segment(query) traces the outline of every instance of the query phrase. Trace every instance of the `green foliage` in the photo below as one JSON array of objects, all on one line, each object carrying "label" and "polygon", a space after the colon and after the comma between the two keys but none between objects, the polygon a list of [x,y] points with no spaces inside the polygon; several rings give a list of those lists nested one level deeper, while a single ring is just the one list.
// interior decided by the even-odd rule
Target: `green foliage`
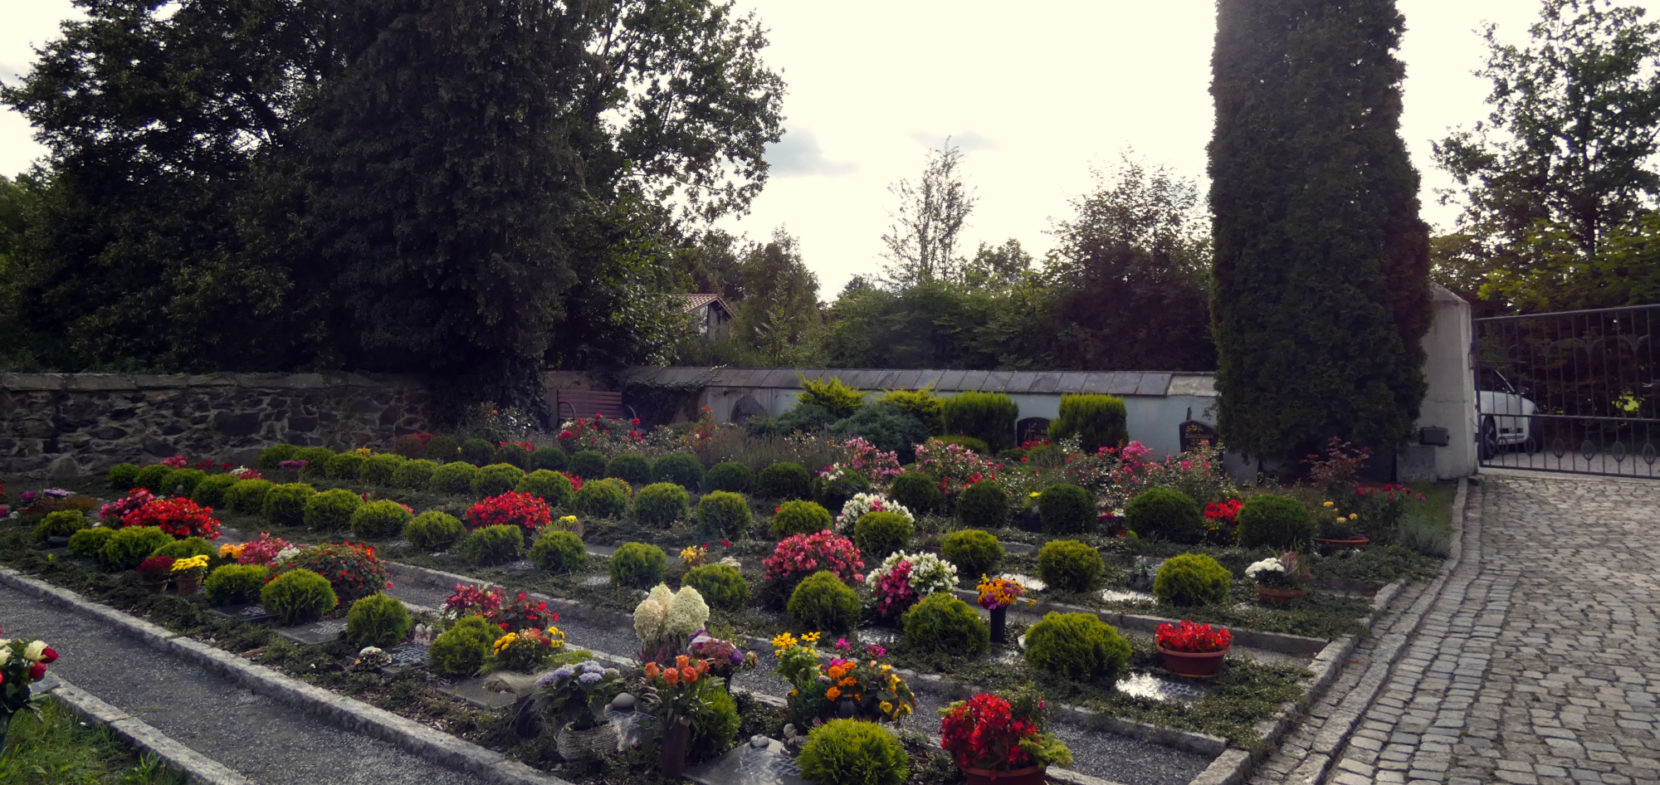
[{"label": "green foliage", "polygon": [[456,461],[460,458],[460,442],[456,437],[446,434],[440,434],[432,437],[428,442],[425,457],[441,464]]},{"label": "green foliage", "polygon": [[919,472],[908,472],[895,477],[887,495],[892,499],[917,515],[942,511],[944,503],[943,495],[932,478]]},{"label": "green foliage", "polygon": [[361,504],[349,517],[349,527],[353,535],[360,539],[379,539],[398,536],[412,518],[412,514],[408,508],[397,502],[389,500],[378,500]]},{"label": "green foliage", "polygon": [[862,475],[851,472],[842,472],[830,479],[816,477],[811,480],[814,489],[813,498],[828,509],[839,510],[855,495],[870,491],[870,484]]},{"label": "green foliage", "polygon": [[1128,663],[1132,648],[1115,628],[1089,613],[1068,613],[1050,612],[1028,630],[1026,637],[1025,662],[1034,672],[1042,672],[1058,678],[1086,682],[1111,683]]},{"label": "green foliage", "polygon": [[667,555],[660,547],[646,543],[630,542],[617,548],[607,563],[607,571],[612,583],[618,586],[645,589],[662,582],[667,567]]},{"label": "green foliage", "polygon": [[906,645],[916,650],[971,656],[982,654],[989,649],[989,628],[981,620],[978,611],[954,595],[942,592],[928,595],[905,611],[901,619]]},{"label": "green foliage", "polygon": [[100,560],[107,570],[116,571],[130,570],[135,568],[159,548],[172,542],[173,538],[158,527],[144,526],[146,527],[127,527],[117,530],[108,538],[100,555]]},{"label": "green foliage", "polygon": [[[406,433],[393,439],[391,449],[392,453],[409,460],[424,458],[427,451],[427,442],[421,435],[414,433]],[[426,439],[431,439],[429,434]]]},{"label": "green foliage", "polygon": [[428,657],[428,666],[440,674],[455,677],[464,677],[476,674],[483,666],[490,655],[490,647],[501,630],[491,627],[482,617],[474,615],[460,619],[449,629],[438,635],[429,648]]},{"label": "green foliage", "polygon": [[344,489],[331,489],[311,496],[307,499],[303,513],[303,522],[310,529],[325,532],[345,531],[350,525],[353,515],[364,503],[360,495]]},{"label": "green foliage", "polygon": [[477,467],[491,462],[495,454],[495,450],[488,441],[480,438],[469,438],[460,443],[460,459]]},{"label": "green foliage", "polygon": [[436,462],[429,459],[412,459],[399,464],[392,475],[391,484],[395,487],[402,489],[426,489],[439,466]]},{"label": "green foliage", "polygon": [[1188,553],[1179,555],[1166,560],[1155,576],[1153,592],[1158,599],[1166,604],[1186,606],[1220,604],[1227,600],[1232,577],[1228,570],[1208,555]]},{"label": "green foliage", "polygon": [[328,448],[319,446],[301,448],[295,451],[293,460],[305,460],[306,464],[300,471],[301,476],[308,477],[320,477],[325,476],[327,462],[334,457],[336,453]]},{"label": "green foliage", "polygon": [[943,400],[942,412],[946,431],[953,434],[962,434],[982,440],[988,448],[988,455],[1014,446],[1015,424],[1019,411],[1017,404],[1007,395],[1002,393],[964,392]]},{"label": "green foliage", "polygon": [[133,487],[142,488],[158,494],[164,493],[164,479],[174,470],[170,467],[158,464],[143,466],[134,476]]},{"label": "green foliage", "polygon": [[498,446],[493,457],[493,463],[512,465],[522,470],[529,471],[531,452],[518,444],[507,443]]},{"label": "green foliage", "polygon": [[1038,501],[1038,506],[1044,531],[1053,534],[1072,534],[1087,532],[1098,517],[1093,494],[1079,486],[1063,483],[1050,486],[1042,491]]},{"label": "green foliage", "polygon": [[827,380],[814,380],[798,374],[798,379],[803,391],[797,396],[797,405],[808,404],[819,406],[832,414],[835,419],[847,418],[860,409],[864,402],[865,393],[847,386],[839,378],[833,377]]},{"label": "green foliage", "polygon": [[368,458],[359,467],[359,478],[366,482],[378,486],[385,486],[394,484],[394,478],[402,466],[410,461],[403,456],[395,453],[381,453]]},{"label": "green foliage", "polygon": [[255,466],[259,471],[267,473],[279,471],[281,462],[292,459],[299,448],[295,445],[284,443],[266,446],[256,458]]},{"label": "green foliage", "polygon": [[1038,556],[1039,577],[1053,590],[1076,593],[1090,590],[1096,586],[1105,570],[1104,562],[1096,549],[1082,542],[1070,540],[1056,540],[1046,543],[1040,550]]},{"label": "green foliage", "polygon": [[777,500],[802,499],[810,498],[812,494],[811,477],[805,468],[798,464],[789,462],[779,462],[766,467],[759,473],[757,483],[758,495],[763,498]]},{"label": "green foliage", "polygon": [[472,477],[470,487],[473,494],[480,497],[496,496],[513,490],[527,474],[519,467],[506,463],[498,463],[481,467]]},{"label": "green foliage", "polygon": [[796,534],[807,534],[831,528],[834,519],[826,508],[814,502],[801,500],[791,500],[780,505],[774,515],[770,527],[770,532],[775,539],[781,540]]},{"label": "green foliage", "polygon": [[596,450],[582,450],[571,455],[569,464],[570,474],[586,479],[592,479],[605,476],[607,461],[603,453]]},{"label": "green foliage", "polygon": [[988,532],[975,529],[965,529],[946,534],[941,541],[941,556],[958,567],[959,576],[971,577],[994,574],[1005,555],[1005,550],[997,538]]},{"label": "green foliage", "polygon": [[741,723],[736,701],[728,690],[706,687],[702,690],[704,699],[700,708],[692,716],[691,734],[687,744],[688,757],[693,761],[709,759],[721,754],[732,747]]},{"label": "green foliage", "polygon": [[175,540],[160,546],[149,555],[154,556],[168,556],[176,560],[200,555],[209,556],[211,560],[217,553],[216,547],[206,540],[200,537],[191,537],[183,539]]},{"label": "green foliage", "polygon": [[366,457],[354,451],[349,451],[336,454],[329,458],[324,465],[324,473],[327,478],[335,480],[350,480],[359,478],[361,468],[366,461]]},{"label": "green foliage", "polygon": [[260,604],[284,625],[292,625],[315,620],[338,605],[338,599],[328,579],[310,570],[296,569],[277,576],[265,585],[260,593]]},{"label": "green foliage", "polygon": [[722,491],[711,491],[703,496],[697,504],[695,516],[701,531],[708,535],[718,535],[731,539],[741,539],[752,524],[752,514],[747,500],[741,494]]},{"label": "green foliage", "polygon": [[543,470],[561,472],[567,468],[567,457],[565,452],[555,447],[541,447],[530,454],[529,469],[533,472],[537,470]]},{"label": "green foliage", "polygon": [[673,453],[657,460],[652,466],[652,481],[657,482],[670,482],[688,489],[696,489],[702,486],[704,478],[703,464],[691,453]]},{"label": "green foliage", "polygon": [[1051,422],[1048,433],[1050,439],[1057,442],[1075,435],[1079,437],[1083,452],[1094,453],[1101,447],[1116,447],[1128,441],[1127,415],[1123,399],[1116,396],[1100,394],[1062,394],[1059,409],[1059,417]]},{"label": "green foliage", "polygon": [[639,491],[634,501],[634,513],[637,521],[643,525],[649,526],[666,527],[676,521],[688,518],[690,513],[689,495],[685,488],[671,482],[657,482],[646,486]]},{"label": "green foliage", "polygon": [[79,530],[70,536],[68,544],[68,551],[73,555],[86,558],[98,559],[109,540],[114,534],[116,530],[105,527],[93,527]]},{"label": "green foliage", "polygon": [[244,514],[262,514],[266,496],[275,485],[271,481],[263,479],[240,480],[225,491],[225,502],[233,511]]},{"label": "green foliage", "polygon": [[1267,494],[1257,494],[1246,499],[1238,515],[1237,533],[1241,545],[1250,548],[1265,546],[1281,549],[1293,549],[1307,546],[1313,539],[1317,525],[1314,517],[1303,503],[1290,497]]},{"label": "green foliage", "polygon": [[928,431],[929,435],[937,436],[944,434],[943,403],[930,387],[918,390],[887,390],[875,400],[879,403],[889,405],[904,411],[919,421]]},{"label": "green foliage", "polygon": [[438,511],[428,511],[413,517],[405,524],[402,534],[403,538],[409,541],[419,550],[430,552],[447,550],[460,540],[465,532],[465,527],[457,517]]},{"label": "green foliage", "polygon": [[864,558],[872,563],[906,547],[914,534],[914,525],[906,517],[895,512],[878,511],[867,513],[859,518],[854,526],[853,538]]},{"label": "green foliage", "polygon": [[812,729],[797,761],[804,777],[821,785],[902,785],[909,777],[909,758],[900,742],[880,724],[852,719],[835,719]]},{"label": "green foliage", "polygon": [[191,468],[181,468],[172,470],[163,477],[161,482],[165,495],[189,497],[194,490],[195,486],[207,476],[205,472],[199,469]]},{"label": "green foliage", "polygon": [[591,480],[586,482],[575,492],[572,503],[577,512],[587,515],[598,517],[616,518],[622,516],[629,508],[629,494],[615,484],[598,480]]},{"label": "green foliage", "polygon": [[705,475],[703,487],[705,491],[724,491],[736,493],[748,493],[755,487],[757,479],[754,471],[744,464],[734,461],[726,461],[711,467]]},{"label": "green foliage", "polygon": [[227,564],[216,568],[209,573],[203,583],[203,589],[208,599],[215,605],[229,605],[250,603],[259,599],[270,571],[265,565],[251,564]]},{"label": "green foliage", "polygon": [[606,465],[604,471],[605,476],[623,479],[633,485],[640,485],[651,481],[651,473],[650,464],[644,456],[633,454],[622,454],[611,459]]},{"label": "green foliage", "polygon": [[511,525],[495,525],[476,529],[469,534],[458,549],[460,556],[472,566],[485,566],[505,564],[523,558],[525,554],[523,528]]},{"label": "green foliage", "polygon": [[347,617],[346,638],[358,647],[373,646],[385,648],[402,642],[412,624],[409,612],[402,602],[382,592],[358,599],[350,607]]},{"label": "green foliage", "polygon": [[966,488],[960,493],[956,503],[956,515],[965,527],[984,529],[996,529],[1004,527],[1008,521],[1010,513],[1010,504],[1007,492],[1000,484],[989,480],[983,480]]},{"label": "green foliage", "polygon": [[35,527],[32,533],[34,539],[37,543],[45,541],[47,537],[70,537],[77,532],[90,526],[90,520],[78,510],[58,510],[47,514]]},{"label": "green foliage", "polygon": [[472,482],[478,470],[472,464],[457,460],[438,466],[431,474],[427,487],[430,492],[453,495],[470,493]]},{"label": "green foliage", "polygon": [[861,606],[857,593],[832,572],[820,570],[799,582],[789,597],[786,608],[790,620],[798,629],[820,631],[828,634],[842,634],[852,631],[858,624]]},{"label": "green foliage", "polygon": [[1161,539],[1184,544],[1199,543],[1205,536],[1203,516],[1198,503],[1185,493],[1169,488],[1150,488],[1131,499],[1125,508],[1125,524],[1139,536]]},{"label": "green foliage", "polygon": [[573,482],[566,476],[556,471],[547,469],[537,469],[524,476],[512,490],[529,493],[542,499],[552,506],[559,507],[569,503],[573,495]]},{"label": "green foliage", "polygon": [[943,443],[959,445],[983,456],[989,456],[994,454],[991,448],[985,440],[964,434],[948,434],[937,438]]},{"label": "green foliage", "polygon": [[191,495],[192,500],[203,506],[216,508],[225,506],[226,490],[240,482],[237,478],[228,474],[216,474],[207,476],[197,484]]},{"label": "green foliage", "polygon": [[682,585],[695,588],[711,607],[734,611],[742,610],[748,603],[751,595],[749,586],[739,570],[729,565],[717,564],[701,565],[690,569],[683,578]]},{"label": "green foliage", "polygon": [[896,453],[901,463],[909,463],[914,457],[914,447],[928,439],[930,435],[928,427],[920,420],[898,406],[882,403],[876,403],[861,407],[852,415],[836,422],[830,426],[830,433],[840,439],[863,437],[878,449]]},{"label": "green foliage", "polygon": [[542,531],[529,550],[529,560],[539,569],[558,574],[571,573],[581,569],[587,564],[587,554],[585,544],[574,532],[549,528]]},{"label": "green foliage", "polygon": [[764,428],[760,423],[755,423],[755,430],[766,430],[766,433],[755,433],[751,435],[788,435],[799,432],[804,433],[818,431],[828,427],[839,419],[835,414],[825,407],[813,403],[801,402],[778,418],[771,429]]},{"label": "green foliage", "polygon": [[106,475],[106,484],[112,490],[119,492],[124,492],[134,487],[140,470],[137,465],[130,463],[118,463],[110,468]]}]

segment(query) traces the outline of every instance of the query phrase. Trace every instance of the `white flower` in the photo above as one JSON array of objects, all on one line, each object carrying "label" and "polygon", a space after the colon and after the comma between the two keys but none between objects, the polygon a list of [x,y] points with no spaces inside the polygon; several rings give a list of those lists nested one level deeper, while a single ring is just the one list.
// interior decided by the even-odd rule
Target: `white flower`
[{"label": "white flower", "polygon": [[11,649],[9,645],[9,641],[4,640],[0,640],[0,666],[4,666],[8,662],[11,657]]},{"label": "white flower", "polygon": [[859,519],[873,510],[877,510],[899,514],[911,523],[915,524],[915,517],[906,507],[878,494],[860,493],[855,495],[845,503],[837,520],[838,525],[842,531],[849,531]]},{"label": "white flower", "polygon": [[299,554],[303,549],[293,546],[282,548],[273,558],[273,564],[285,563]]},{"label": "white flower", "polygon": [[955,588],[958,576],[955,565],[929,553],[911,554],[901,552],[890,555],[866,576],[866,585],[873,589],[902,561],[911,563],[911,571],[908,577],[908,583],[919,598],[935,593],[948,592]]},{"label": "white flower", "polygon": [[47,647],[45,642],[40,640],[36,640],[27,645],[22,656],[33,662],[40,662],[44,657],[44,651]]},{"label": "white flower", "polygon": [[730,556],[722,558],[717,564],[728,566],[738,570],[742,567],[741,562],[737,559]]},{"label": "white flower", "polygon": [[665,631],[676,636],[689,636],[705,626],[709,617],[709,608],[699,592],[693,587],[682,587],[675,595],[669,607]]},{"label": "white flower", "polygon": [[1285,573],[1285,567],[1279,558],[1267,558],[1253,563],[1246,568],[1245,573],[1246,577],[1253,580],[1257,580],[1265,573]]},{"label": "white flower", "polygon": [[634,628],[639,639],[644,645],[657,639],[669,613],[670,606],[673,600],[673,593],[666,585],[661,583],[652,589],[647,598],[638,604],[633,614]]}]

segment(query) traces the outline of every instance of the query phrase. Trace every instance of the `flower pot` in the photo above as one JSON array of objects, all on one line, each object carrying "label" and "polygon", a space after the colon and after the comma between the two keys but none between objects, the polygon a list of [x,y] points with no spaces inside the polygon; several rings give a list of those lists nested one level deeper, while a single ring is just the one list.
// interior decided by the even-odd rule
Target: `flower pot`
[{"label": "flower pot", "polygon": [[190,596],[195,594],[200,588],[204,577],[198,574],[192,575],[180,575],[175,577],[174,582],[180,596]]},{"label": "flower pot", "polygon": [[1279,588],[1257,585],[1257,593],[1262,601],[1276,603],[1283,603],[1305,596],[1307,592],[1303,589],[1287,588]]},{"label": "flower pot", "polygon": [[597,757],[603,754],[616,752],[618,744],[617,730],[613,724],[607,722],[585,729],[574,729],[570,723],[566,723],[555,736],[555,748],[563,759],[571,761]]},{"label": "flower pot", "polygon": [[1157,647],[1163,658],[1164,668],[1172,674],[1189,678],[1212,678],[1220,671],[1228,649],[1210,652],[1192,652],[1176,651],[1159,646]]},{"label": "flower pot", "polygon": [[1364,550],[1369,543],[1369,537],[1363,536],[1358,536],[1351,538],[1322,538],[1316,537],[1314,541],[1323,553],[1331,553],[1349,549]]},{"label": "flower pot", "polygon": [[167,577],[163,576],[161,577],[141,577],[140,582],[147,592],[154,594],[160,594],[164,592],[169,582]]},{"label": "flower pot", "polygon": [[990,638],[992,642],[1001,644],[1006,642],[1006,627],[1007,607],[990,609]]},{"label": "flower pot", "polygon": [[1025,768],[1010,770],[990,770],[962,767],[968,785],[1045,785],[1045,768],[1041,766],[1031,766]]},{"label": "flower pot", "polygon": [[664,778],[673,781],[679,781],[686,767],[686,756],[690,733],[690,720],[685,717],[679,717],[665,725],[659,752],[659,762],[660,772]]}]

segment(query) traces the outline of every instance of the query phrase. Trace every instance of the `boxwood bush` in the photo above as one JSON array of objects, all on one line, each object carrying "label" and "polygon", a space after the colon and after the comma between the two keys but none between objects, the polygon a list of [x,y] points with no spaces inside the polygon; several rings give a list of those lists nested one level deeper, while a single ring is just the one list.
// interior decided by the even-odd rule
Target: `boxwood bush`
[{"label": "boxwood bush", "polygon": [[512,465],[527,472],[530,468],[530,462],[531,452],[519,444],[505,443],[498,446],[493,457],[493,463]]},{"label": "boxwood bush", "polygon": [[293,444],[281,443],[266,447],[260,452],[255,462],[255,467],[262,472],[274,472],[279,470],[281,462],[292,459],[299,448]]},{"label": "boxwood bush", "polygon": [[212,508],[220,508],[225,506],[227,490],[239,482],[237,478],[228,474],[214,474],[206,477],[198,483],[191,495],[191,499],[201,505]]},{"label": "boxwood bush", "polygon": [[785,501],[777,509],[771,522],[770,531],[775,539],[781,540],[796,534],[809,534],[830,528],[833,524],[833,517],[823,506],[815,502],[800,500]]},{"label": "boxwood bush", "polygon": [[494,458],[495,448],[487,441],[477,437],[467,439],[460,444],[460,459],[479,467],[488,463]]},{"label": "boxwood bush", "polygon": [[608,560],[607,571],[612,583],[618,586],[646,589],[662,582],[667,567],[667,555],[660,547],[646,543],[630,542],[619,547]]},{"label": "boxwood bush", "polygon": [[647,485],[639,491],[634,501],[634,514],[639,524],[647,526],[666,527],[675,522],[689,517],[689,495],[685,488],[672,482],[658,482]]},{"label": "boxwood bush", "polygon": [[695,514],[700,530],[707,535],[736,539],[742,538],[752,524],[752,514],[747,500],[738,493],[722,491],[709,491],[698,501]]},{"label": "boxwood bush", "polygon": [[956,513],[959,520],[966,528],[991,529],[1003,528],[1008,522],[1010,511],[1009,495],[1000,484],[989,480],[983,480],[966,488],[960,493],[956,503]]},{"label": "boxwood bush", "polygon": [[943,511],[943,495],[934,480],[928,476],[919,472],[908,472],[895,478],[887,495],[895,501],[918,515]]},{"label": "boxwood bush", "polygon": [[1173,605],[1188,606],[1218,604],[1227,601],[1232,576],[1227,569],[1209,555],[1188,553],[1173,557],[1165,561],[1156,574],[1152,592],[1162,602]]},{"label": "boxwood bush", "polygon": [[853,538],[865,559],[873,563],[907,546],[914,533],[914,526],[910,520],[897,512],[875,511],[860,516],[854,527]]},{"label": "boxwood bush", "polygon": [[1053,590],[1076,593],[1090,590],[1098,583],[1105,569],[1104,562],[1096,549],[1082,542],[1070,540],[1057,540],[1046,543],[1040,550],[1038,556],[1039,577]]},{"label": "boxwood bush", "polygon": [[570,474],[586,479],[591,479],[604,476],[607,463],[604,454],[596,450],[583,450],[575,453],[570,456],[569,466]]},{"label": "boxwood bush", "polygon": [[106,484],[110,489],[120,492],[125,492],[133,487],[140,469],[137,465],[130,463],[118,463],[110,468],[106,474]]},{"label": "boxwood bush", "polygon": [[133,487],[141,488],[157,494],[164,493],[163,486],[164,479],[174,470],[170,467],[158,464],[144,466],[139,469],[134,476]]},{"label": "boxwood bush", "polygon": [[811,477],[805,468],[798,464],[789,462],[779,462],[766,467],[759,473],[757,480],[757,494],[763,498],[776,500],[803,499],[810,498],[812,493]]},{"label": "boxwood bush", "polygon": [[181,468],[171,470],[162,479],[163,495],[189,497],[194,490],[195,486],[207,476],[203,470],[192,468]]},{"label": "boxwood bush", "polygon": [[445,434],[439,434],[432,437],[427,443],[424,457],[442,464],[457,461],[460,456],[460,442],[453,436]]},{"label": "boxwood bush", "polygon": [[605,466],[604,473],[606,477],[616,477],[626,481],[631,485],[640,485],[651,481],[651,470],[649,462],[643,456],[634,454],[622,454],[611,459]]},{"label": "boxwood bush", "polygon": [[1049,487],[1043,490],[1038,500],[1038,506],[1044,532],[1054,534],[1075,534],[1087,532],[1098,517],[1094,497],[1088,490],[1076,485],[1061,483]]},{"label": "boxwood bush", "polygon": [[567,456],[564,451],[555,447],[541,447],[531,453],[528,467],[531,471],[542,470],[559,472],[567,469]]},{"label": "boxwood bush", "polygon": [[310,478],[326,476],[326,466],[329,460],[335,456],[335,452],[326,447],[315,446],[301,448],[295,451],[291,460],[305,461],[305,465],[300,471],[300,476]]},{"label": "boxwood bush", "polygon": [[995,572],[1005,555],[1005,550],[996,537],[988,532],[974,528],[947,533],[941,540],[941,556],[957,566],[960,575],[972,578],[976,576],[989,575]]},{"label": "boxwood bush", "polygon": [[1288,497],[1269,494],[1260,494],[1247,498],[1239,511],[1237,532],[1241,545],[1251,548],[1265,546],[1281,549],[1292,549],[1305,546],[1311,542],[1316,530],[1316,523],[1313,516],[1301,502]]},{"label": "boxwood bush", "polygon": [[335,480],[352,480],[358,478],[361,466],[366,462],[367,457],[361,454],[349,451],[333,455],[325,462],[324,473],[327,478]]},{"label": "boxwood bush", "polygon": [[748,494],[755,487],[756,475],[748,466],[733,460],[714,465],[705,473],[703,487],[706,492],[715,491],[722,491]]},{"label": "boxwood bush", "polygon": [[1049,612],[1026,633],[1025,663],[1034,671],[1073,681],[1111,683],[1127,664],[1131,653],[1131,646],[1114,628],[1091,613],[1069,613]]},{"label": "boxwood bush", "polygon": [[1201,541],[1206,533],[1202,513],[1194,499],[1181,491],[1169,488],[1151,488],[1132,498],[1125,508],[1125,525],[1139,536],[1186,544],[1195,544]]},{"label": "boxwood bush", "polygon": [[688,489],[698,489],[703,485],[704,471],[702,464],[695,456],[688,453],[673,453],[659,459],[653,464],[651,477],[654,482],[670,482]]},{"label": "boxwood bush", "polygon": [[830,571],[819,571],[802,580],[790,595],[786,608],[789,618],[799,629],[823,631],[828,634],[843,634],[851,631],[857,626],[860,616],[860,601],[856,592]]}]

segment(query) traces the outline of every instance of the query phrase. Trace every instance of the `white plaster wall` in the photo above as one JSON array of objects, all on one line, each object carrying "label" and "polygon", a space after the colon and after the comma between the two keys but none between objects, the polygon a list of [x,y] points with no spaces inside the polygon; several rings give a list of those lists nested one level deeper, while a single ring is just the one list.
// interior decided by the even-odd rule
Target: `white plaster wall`
[{"label": "white plaster wall", "polygon": [[1437,475],[1441,480],[1473,475],[1477,466],[1475,389],[1473,380],[1471,319],[1469,304],[1444,287],[1432,285],[1432,325],[1422,341],[1426,353],[1425,374],[1428,385],[1417,427],[1444,427],[1450,432],[1449,446],[1433,448]]}]

